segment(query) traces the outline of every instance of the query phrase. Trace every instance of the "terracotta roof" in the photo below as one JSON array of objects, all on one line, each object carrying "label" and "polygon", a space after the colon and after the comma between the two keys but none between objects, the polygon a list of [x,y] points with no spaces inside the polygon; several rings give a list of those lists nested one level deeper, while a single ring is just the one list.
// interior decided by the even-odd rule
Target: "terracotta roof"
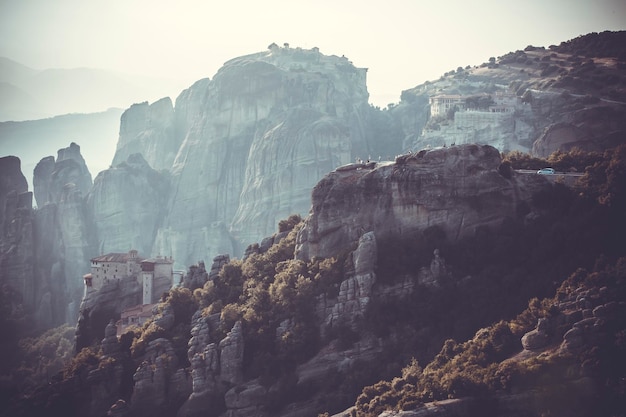
[{"label": "terracotta roof", "polygon": [[[130,258],[130,253],[111,253],[99,256],[91,259],[92,262],[107,262],[126,263]],[[144,259],[140,257],[134,258],[138,261],[142,261]]]}]

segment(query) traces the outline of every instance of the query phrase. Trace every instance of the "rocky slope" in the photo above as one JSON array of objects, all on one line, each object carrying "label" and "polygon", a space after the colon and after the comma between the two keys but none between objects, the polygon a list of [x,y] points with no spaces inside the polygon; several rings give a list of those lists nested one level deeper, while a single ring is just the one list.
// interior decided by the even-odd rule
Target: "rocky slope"
[{"label": "rocky slope", "polygon": [[[601,150],[622,143],[625,131],[626,98],[623,45],[626,32],[605,32],[586,35],[548,48],[531,46],[490,60],[478,66],[459,68],[445,74],[438,80],[425,83],[403,92],[401,102],[390,110],[402,125],[405,136],[405,148],[419,150],[429,145],[434,146],[467,143],[489,144],[503,151],[517,150],[545,157],[557,150],[566,151],[574,147],[589,150]],[[439,115],[432,113],[429,101],[438,96],[452,99],[457,103]],[[506,95],[518,96],[518,103],[505,102]]]},{"label": "rocky slope", "polygon": [[[186,392],[187,398],[178,411],[179,416],[196,416],[211,408],[215,415],[291,415],[289,409],[278,405],[291,402],[284,397],[289,389],[304,392],[310,387],[318,387],[333,374],[345,375],[364,365],[380,359],[390,344],[368,332],[362,333],[363,321],[373,300],[402,299],[420,285],[439,287],[446,281],[445,263],[437,251],[418,274],[393,283],[378,281],[379,239],[408,235],[439,226],[448,234],[450,244],[464,239],[481,228],[498,228],[507,219],[527,215],[533,206],[532,195],[551,188],[549,181],[536,176],[506,178],[499,172],[500,154],[489,146],[466,145],[457,147],[436,149],[422,154],[399,157],[396,162],[347,165],[331,172],[315,188],[310,216],[296,236],[297,230],[275,235],[269,243],[248,248],[242,273],[263,267],[253,265],[261,259],[275,259],[275,283],[271,285],[267,297],[279,297],[269,305],[287,302],[286,290],[270,289],[279,282],[278,276],[296,265],[314,265],[321,259],[346,254],[340,264],[343,272],[336,275],[336,290],[327,289],[301,303],[313,303],[310,312],[313,322],[305,322],[320,334],[311,340],[323,340],[313,353],[291,365],[294,387],[288,388],[281,379],[274,383],[266,373],[257,374],[249,368],[258,354],[259,334],[252,329],[259,325],[244,314],[240,317],[222,310],[221,314],[199,309],[192,317],[187,353],[191,376],[182,368],[181,357],[149,362],[153,346],[159,345],[157,352],[180,349],[180,342],[167,336],[185,323],[180,323],[180,304],[172,302],[155,312],[154,325],[145,327],[139,341],[148,347],[144,354],[134,354],[140,364],[135,373],[135,386],[128,406],[130,411],[157,412],[156,403],[168,408]],[[191,287],[200,305],[208,305],[204,294],[229,282],[224,269],[237,268],[221,257],[216,257],[214,270],[222,272],[207,274],[203,265],[190,269],[190,274],[203,278]],[[286,309],[268,323],[269,340],[281,347],[281,341],[296,337],[303,325],[302,316]],[[112,288],[103,295],[108,301],[99,303],[87,297],[85,307],[117,311],[122,297],[109,295],[119,293],[120,288]],[[79,337],[104,326],[103,314],[98,324],[81,320],[78,329]],[[262,278],[251,274],[247,290],[233,300],[241,302],[262,289],[254,288],[253,281]],[[355,341],[344,345],[333,336],[339,332],[360,332]],[[299,412],[314,413],[319,408],[309,399],[296,405]],[[190,387],[190,391],[173,392],[167,388],[175,381]],[[225,295],[217,301],[220,306],[230,301]],[[118,399],[109,394],[108,400],[111,406]],[[288,354],[280,353],[285,360],[293,360]],[[183,297],[182,290],[176,290],[175,297]],[[152,332],[158,339],[146,336]]]},{"label": "rocky slope", "polygon": [[[490,146],[462,145],[398,157],[395,162],[352,164],[335,169],[316,185],[309,218],[300,224],[295,217],[279,223],[280,233],[247,248],[244,260],[216,257],[209,274],[203,264],[191,267],[183,288],[172,289],[167,299],[153,310],[152,320],[117,339],[112,324],[106,325],[106,309],[113,315],[124,301],[122,288],[110,287],[104,301],[85,299],[101,313],[97,323],[80,320],[77,336],[101,337],[102,357],[87,348],[76,357],[63,380],[33,394],[10,410],[36,413],[52,407],[66,414],[94,415],[225,416],[291,416],[335,412],[353,404],[363,386],[397,374],[413,357],[426,364],[444,347],[436,365],[463,351],[447,339],[464,340],[480,328],[520,312],[532,297],[553,293],[559,282],[578,266],[591,265],[600,253],[623,254],[623,220],[621,206],[609,207],[595,202],[605,200],[587,192],[614,192],[614,204],[622,204],[615,170],[623,169],[623,151],[590,176],[591,187],[574,191],[535,174],[524,175],[507,170],[496,150]],[[579,274],[573,277],[557,309],[532,301],[533,310],[507,331],[501,323],[476,335],[471,342],[483,345],[494,336],[496,341],[484,358],[511,356],[525,348],[530,351],[564,340],[563,351],[572,352],[581,340],[600,343],[594,326],[605,312],[620,317],[620,309],[610,302],[624,296],[621,290],[577,290]],[[443,411],[463,414],[486,404],[470,400],[430,405],[418,412]],[[383,384],[360,395],[358,405],[371,398],[374,411],[388,403],[373,398],[392,383]],[[520,410],[520,396],[504,397],[500,408]],[[609,286],[612,278],[600,274],[588,283]],[[459,392],[472,387],[472,380],[452,386]],[[534,331],[537,316],[549,317],[549,323],[541,322]],[[616,230],[607,243],[607,227]],[[441,372],[456,378],[456,374],[444,368]],[[411,369],[402,378],[413,378]],[[70,392],[73,402],[63,400]]]}]

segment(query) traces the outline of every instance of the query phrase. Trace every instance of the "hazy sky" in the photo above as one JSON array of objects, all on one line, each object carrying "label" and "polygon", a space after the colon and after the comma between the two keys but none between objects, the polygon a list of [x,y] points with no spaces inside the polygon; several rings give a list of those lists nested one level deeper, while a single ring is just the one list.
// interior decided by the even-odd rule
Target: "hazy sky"
[{"label": "hazy sky", "polygon": [[[459,66],[478,65],[490,58],[531,45],[547,47],[586,33],[626,29],[626,0],[472,0],[446,0],[442,1],[400,0],[373,1],[367,0],[224,0],[219,2],[208,0],[0,0],[0,55],[37,69],[85,67],[109,69],[125,72],[177,79],[186,87],[202,77],[212,77],[225,61],[238,56],[265,50],[271,42],[305,48],[319,47],[321,52],[328,55],[346,55],[357,67],[367,67],[370,101],[381,106],[398,101],[401,91],[435,78]],[[180,91],[169,92],[173,99]]]}]

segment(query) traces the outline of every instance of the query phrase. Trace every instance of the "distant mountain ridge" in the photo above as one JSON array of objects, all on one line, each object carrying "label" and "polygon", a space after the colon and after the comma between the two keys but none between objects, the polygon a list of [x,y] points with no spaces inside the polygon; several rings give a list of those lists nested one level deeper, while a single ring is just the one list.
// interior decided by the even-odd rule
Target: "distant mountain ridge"
[{"label": "distant mountain ridge", "polygon": [[22,171],[26,177],[31,189],[33,171],[37,163],[44,157],[51,155],[56,155],[58,149],[64,148],[72,141],[82,144],[82,153],[91,172],[95,174],[109,167],[114,153],[119,130],[119,120],[123,110],[116,108],[111,108],[106,111],[88,114],[70,114],[37,120],[0,122],[0,156],[14,155],[20,158]]},{"label": "distant mountain ridge", "polygon": [[120,73],[102,69],[82,68],[37,70],[5,57],[0,57],[0,110],[0,121],[16,121],[40,119],[70,113],[87,113],[100,112],[112,107],[124,108],[146,99],[154,100],[180,91],[186,86],[177,81]]}]

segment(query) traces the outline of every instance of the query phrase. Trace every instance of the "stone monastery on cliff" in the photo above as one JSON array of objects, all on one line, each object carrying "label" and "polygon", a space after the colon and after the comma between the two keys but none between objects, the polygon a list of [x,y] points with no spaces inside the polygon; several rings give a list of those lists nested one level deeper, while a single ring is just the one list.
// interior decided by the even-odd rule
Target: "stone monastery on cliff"
[{"label": "stone monastery on cliff", "polygon": [[144,316],[149,317],[152,306],[157,303],[163,293],[168,291],[174,284],[173,260],[171,257],[141,258],[136,250],[131,250],[127,253],[111,253],[99,256],[91,259],[91,272],[84,275],[85,297],[89,292],[100,290],[104,285],[125,280],[135,280],[142,288],[142,304],[124,310],[121,315],[122,319],[120,324],[122,328],[131,324],[141,324]]}]

